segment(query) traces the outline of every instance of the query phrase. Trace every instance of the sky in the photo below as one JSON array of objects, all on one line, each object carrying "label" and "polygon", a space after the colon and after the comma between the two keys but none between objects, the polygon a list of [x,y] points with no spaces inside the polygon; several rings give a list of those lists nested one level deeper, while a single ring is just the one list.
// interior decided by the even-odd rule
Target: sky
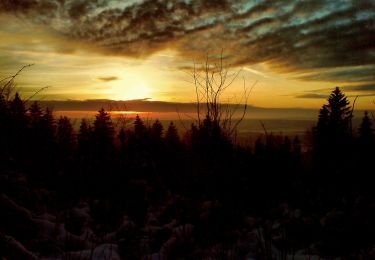
[{"label": "sky", "polygon": [[243,93],[243,88],[255,85],[248,101],[253,107],[274,108],[293,108],[318,109],[326,100],[331,90],[336,86],[341,86],[351,101],[357,96],[356,108],[361,109],[373,109],[375,97],[375,0],[314,0],[308,1],[298,0],[194,0],[127,0],[0,0],[0,79],[13,74],[25,64],[35,64],[22,72],[16,81],[16,88],[25,97],[29,97],[39,89],[49,86],[34,98],[42,100],[141,100],[177,103],[181,102],[190,103],[195,101],[195,87],[191,73],[195,65],[199,72],[206,60],[213,64],[222,56],[225,68],[238,75],[223,97],[224,102],[236,103]]}]

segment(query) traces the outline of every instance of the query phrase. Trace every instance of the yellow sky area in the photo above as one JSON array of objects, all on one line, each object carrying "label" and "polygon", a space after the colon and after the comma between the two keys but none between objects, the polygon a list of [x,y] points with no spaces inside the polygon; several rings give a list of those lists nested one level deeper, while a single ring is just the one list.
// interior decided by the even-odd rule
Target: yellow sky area
[{"label": "yellow sky area", "polygon": [[[195,102],[195,88],[191,77],[184,71],[178,68],[188,65],[192,65],[194,59],[183,58],[172,50],[165,50],[142,59],[119,56],[101,54],[91,47],[57,36],[52,32],[41,26],[30,25],[22,20],[0,17],[0,78],[14,74],[23,64],[36,64],[23,72],[16,80],[16,88],[26,97],[30,96],[37,90],[46,86],[51,86],[39,94],[36,98],[46,100],[63,100],[106,99],[123,100],[148,98],[155,100],[178,102]],[[332,82],[304,81],[295,79],[296,75],[292,73],[277,73],[273,71],[265,64],[243,66],[239,76],[223,97],[223,101],[235,102],[239,100],[243,92],[243,79],[248,87],[257,82],[248,100],[251,105],[265,107],[285,107],[318,108],[325,103],[324,99],[308,98],[296,98],[297,95],[302,95],[317,89],[332,89],[336,86],[345,85],[345,82]],[[374,107],[372,103],[373,97],[360,97],[355,105],[360,109]],[[352,91],[349,95],[357,95]],[[234,68],[235,71],[242,68]],[[326,91],[328,97],[329,91]]]}]

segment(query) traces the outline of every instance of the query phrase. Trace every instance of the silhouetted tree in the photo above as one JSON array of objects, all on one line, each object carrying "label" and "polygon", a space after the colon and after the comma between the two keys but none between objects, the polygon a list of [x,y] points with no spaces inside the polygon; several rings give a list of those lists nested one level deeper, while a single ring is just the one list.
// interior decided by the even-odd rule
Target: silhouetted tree
[{"label": "silhouetted tree", "polygon": [[255,150],[254,148],[255,155],[260,156],[262,156],[264,154],[265,148],[264,144],[261,137],[258,137],[255,142]]},{"label": "silhouetted tree", "polygon": [[30,126],[35,129],[40,128],[43,115],[43,114],[42,110],[37,101],[34,101],[32,105],[31,105],[29,109],[30,121]]},{"label": "silhouetted tree", "polygon": [[111,147],[112,149],[113,142],[114,128],[111,119],[110,115],[106,112],[105,112],[104,108],[101,108],[96,116],[96,118],[94,122],[94,128],[93,130],[94,140],[98,150],[103,149],[102,153],[103,152],[110,152]]},{"label": "silhouetted tree", "polygon": [[292,144],[289,137],[287,136],[285,136],[282,144],[280,149],[282,154],[286,156],[288,156],[291,152]]},{"label": "silhouetted tree", "polygon": [[5,159],[4,155],[8,153],[9,151],[9,146],[8,148],[9,142],[9,138],[10,138],[9,134],[11,130],[10,127],[10,115],[9,106],[8,108],[9,103],[7,102],[2,94],[0,94],[0,160]]},{"label": "silhouetted tree", "polygon": [[42,122],[41,120],[43,132],[45,140],[50,143],[54,141],[55,134],[56,128],[56,122],[54,118],[52,110],[51,110],[47,107],[42,117]]},{"label": "silhouetted tree", "polygon": [[319,112],[317,125],[314,130],[315,130],[314,132],[318,139],[319,138],[323,138],[323,137],[328,135],[329,116],[329,112],[328,107],[327,105],[323,105]]},{"label": "silhouetted tree", "polygon": [[[358,130],[359,134],[358,141],[358,145],[360,159],[362,162],[362,166],[366,168],[372,167],[372,159],[375,154],[375,141],[374,130],[372,127],[371,119],[369,118],[368,113],[366,110],[365,113],[361,123]],[[365,168],[363,172],[366,172]]]},{"label": "silhouetted tree", "polygon": [[156,140],[160,140],[162,138],[163,130],[163,126],[157,118],[153,124],[150,130],[151,131],[151,135],[152,139]]},{"label": "silhouetted tree", "polygon": [[358,131],[359,133],[359,139],[362,144],[369,144],[369,145],[373,144],[374,140],[374,130],[372,127],[371,119],[369,118],[368,113],[369,112],[365,111],[364,116],[362,120],[361,124]]},{"label": "silhouetted tree", "polygon": [[56,143],[56,138],[55,140],[56,134],[56,122],[54,118],[52,110],[46,107],[45,111],[42,116],[40,121],[39,134],[40,148],[42,153],[46,154],[48,156],[52,156],[52,154],[56,151],[55,147]]},{"label": "silhouetted tree", "polygon": [[351,131],[350,127],[352,118],[352,109],[347,98],[342,92],[339,87],[336,87],[329,96],[328,100],[328,104],[323,105],[320,110],[317,125],[314,129],[314,157],[317,166],[332,170],[338,171],[340,169],[344,169],[345,167],[342,163],[342,161],[348,154],[351,150],[352,141],[351,138]]},{"label": "silhouetted tree", "polygon": [[23,101],[20,97],[18,93],[16,93],[13,100],[11,101],[9,106],[10,118],[9,141],[11,144],[10,148],[13,150],[13,153],[23,156],[26,155],[26,151],[28,140],[28,133],[27,129],[28,123],[28,117],[27,117],[25,105]]},{"label": "silhouetted tree", "polygon": [[[226,89],[235,81],[239,74],[240,70],[234,73],[230,73],[229,69],[224,63],[223,51],[218,59],[210,60],[208,54],[204,63],[202,63],[199,70],[194,63],[194,68],[191,74],[195,87],[195,91],[196,95],[198,124],[200,126],[205,124],[205,120],[211,122],[215,126],[209,129],[215,131],[220,129],[220,134],[230,138],[234,135],[237,130],[238,125],[240,124],[246,114],[248,98],[254,85],[249,89],[244,82],[244,89],[240,101],[233,108],[222,103],[222,97]],[[235,119],[234,115],[239,112],[239,118]]]},{"label": "silhouetted tree", "polygon": [[335,135],[348,134],[350,124],[351,116],[351,109],[350,103],[347,98],[342,92],[339,87],[336,87],[330,95],[328,99],[328,103],[327,107],[329,111],[329,120],[328,122],[330,129]]},{"label": "silhouetted tree", "polygon": [[21,99],[18,93],[16,93],[14,98],[10,103],[10,111],[13,122],[13,126],[15,129],[13,130],[23,130],[26,128],[28,120],[27,118],[25,106],[24,102]]},{"label": "silhouetted tree", "polygon": [[83,155],[88,153],[90,148],[90,144],[92,140],[92,129],[90,125],[88,123],[86,119],[82,119],[80,125],[79,132],[77,137],[78,147],[79,152]]},{"label": "silhouetted tree", "polygon": [[47,143],[46,136],[46,130],[45,128],[46,126],[43,121],[44,119],[44,115],[42,110],[37,101],[34,101],[28,110],[29,120],[29,125],[30,135],[29,142],[28,142],[31,147],[33,147],[34,151],[31,155],[34,158],[40,156],[40,153],[45,152]]},{"label": "silhouetted tree", "polygon": [[150,138],[150,144],[152,151],[154,159],[155,160],[160,158],[162,151],[163,147],[164,149],[164,144],[162,136],[163,136],[163,130],[164,130],[163,126],[159,120],[155,120],[151,127],[149,128]]},{"label": "silhouetted tree", "polygon": [[299,137],[298,136],[297,134],[293,140],[293,153],[298,156],[302,155],[301,154],[301,141]]},{"label": "silhouetted tree", "polygon": [[133,124],[134,124],[134,133],[136,136],[137,137],[142,137],[146,134],[146,130],[147,130],[143,121],[139,116],[137,113],[135,120]]},{"label": "silhouetted tree", "polygon": [[165,134],[165,139],[168,145],[172,147],[176,147],[179,143],[179,138],[177,129],[174,124],[175,123],[171,122],[170,123],[167,130]]},{"label": "silhouetted tree", "polygon": [[120,142],[121,149],[123,149],[125,145],[126,137],[126,132],[124,127],[120,127],[122,128],[119,131],[118,136],[117,136]]},{"label": "silhouetted tree", "polygon": [[74,138],[74,134],[73,127],[71,123],[69,118],[65,116],[61,116],[59,120],[58,120],[56,137],[58,146],[61,154],[65,156],[72,154],[73,147],[75,142]]}]

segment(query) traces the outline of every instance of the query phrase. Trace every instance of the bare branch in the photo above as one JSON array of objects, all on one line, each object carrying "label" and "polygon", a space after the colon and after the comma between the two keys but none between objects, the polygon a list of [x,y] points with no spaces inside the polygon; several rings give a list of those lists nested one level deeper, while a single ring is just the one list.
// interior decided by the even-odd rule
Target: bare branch
[{"label": "bare branch", "polygon": [[[5,78],[0,81],[1,82],[7,79],[9,79],[7,83],[4,84],[0,92],[0,95],[4,95],[3,94],[6,89],[8,93],[7,92],[8,97],[11,91],[11,87],[12,83],[17,76],[26,68],[33,66],[35,64],[28,64],[26,65],[25,65],[20,69],[13,75]],[[8,91],[7,89],[8,87]]]},{"label": "bare branch", "polygon": [[264,131],[266,138],[268,137],[268,134],[265,126],[263,122],[261,121],[259,121]]},{"label": "bare branch", "polygon": [[[219,57],[215,57],[211,64],[211,60],[207,52],[205,61],[200,65],[201,69],[198,70],[196,62],[194,60],[192,75],[194,82],[196,97],[198,122],[201,126],[201,119],[202,109],[201,104],[205,104],[204,112],[206,117],[222,129],[222,132],[229,137],[234,134],[238,126],[245,117],[248,106],[248,100],[253,88],[257,82],[255,82],[249,90],[244,81],[244,87],[242,96],[234,105],[229,102],[225,105],[220,101],[226,89],[230,87],[236,80],[242,71],[242,69],[240,69],[234,73],[229,70],[224,63],[224,59],[223,50],[222,50]],[[241,106],[243,108],[242,112],[238,120],[234,122],[233,120],[236,113]]]},{"label": "bare branch", "polygon": [[46,86],[41,88],[35,92],[28,98],[24,101],[24,103],[28,102],[30,100],[35,96],[44,90],[49,88],[52,86]]},{"label": "bare branch", "polygon": [[353,104],[350,114],[349,118],[350,122],[349,120],[351,134],[353,133],[352,124],[353,113],[354,111],[356,101],[358,97],[358,95],[357,95],[354,100],[353,103]]},{"label": "bare branch", "polygon": [[183,127],[185,130],[186,131],[188,131],[187,127],[186,127],[181,118],[180,113],[178,109],[176,109],[177,114],[180,122]]}]

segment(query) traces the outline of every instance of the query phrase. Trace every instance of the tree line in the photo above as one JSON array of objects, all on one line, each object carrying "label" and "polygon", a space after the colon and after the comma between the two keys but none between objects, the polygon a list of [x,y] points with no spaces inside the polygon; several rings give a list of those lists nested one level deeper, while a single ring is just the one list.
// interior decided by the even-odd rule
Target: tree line
[{"label": "tree line", "polygon": [[[117,228],[125,213],[138,226],[146,226],[149,212],[155,205],[166,207],[167,198],[181,199],[161,221],[175,219],[179,223],[195,225],[195,247],[206,248],[219,243],[233,246],[239,237],[230,231],[244,228],[244,219],[251,215],[258,219],[264,233],[265,239],[284,252],[290,252],[297,248],[310,248],[314,243],[316,252],[323,256],[353,255],[374,245],[375,223],[365,215],[371,210],[368,203],[359,208],[357,200],[375,201],[371,181],[371,169],[375,148],[374,131],[370,115],[366,112],[358,129],[352,126],[353,109],[344,93],[336,87],[320,110],[316,126],[312,129],[313,137],[310,150],[302,151],[303,138],[267,134],[257,139],[253,147],[238,145],[210,114],[190,126],[186,133],[180,134],[172,121],[165,130],[159,119],[148,125],[137,114],[131,127],[116,128],[109,113],[101,108],[93,120],[81,119],[79,129],[75,130],[70,119],[64,116],[56,119],[49,108],[42,109],[36,100],[28,108],[26,101],[17,93],[10,98],[0,94],[0,167],[3,174],[24,174],[33,190],[43,188],[54,192],[54,211],[64,210],[75,204],[78,199],[87,198],[91,201],[106,201],[105,210],[92,211],[94,222],[98,224],[95,233],[105,233]],[[323,216],[334,210],[343,210],[345,223],[338,227],[319,224]],[[283,202],[305,214],[298,221],[280,214],[279,209]],[[201,203],[209,201],[219,206],[203,221],[198,213]],[[2,184],[2,193],[18,198],[20,189]],[[281,224],[283,235],[268,226],[269,222],[277,219],[285,219]],[[194,252],[181,245],[173,254],[180,257]],[[159,242],[153,246],[156,251],[167,238],[158,233],[160,237],[154,239]],[[266,259],[271,253],[264,248],[257,253]],[[371,226],[365,227],[360,224],[365,220]],[[356,230],[348,230],[350,225],[357,226]],[[134,251],[140,251],[135,246],[127,250]],[[30,206],[27,199],[23,197],[24,204]],[[81,230],[73,225],[71,230]],[[344,246],[346,251],[340,251]]]}]

